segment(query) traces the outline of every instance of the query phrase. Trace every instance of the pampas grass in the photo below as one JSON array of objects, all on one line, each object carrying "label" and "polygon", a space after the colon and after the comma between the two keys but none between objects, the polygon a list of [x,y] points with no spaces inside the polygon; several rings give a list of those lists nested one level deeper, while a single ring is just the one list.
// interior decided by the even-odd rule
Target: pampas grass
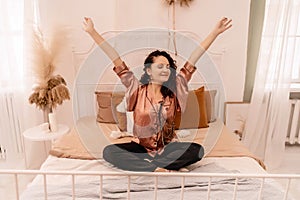
[{"label": "pampas grass", "polygon": [[47,110],[52,111],[57,105],[61,105],[64,100],[69,100],[70,98],[69,90],[66,86],[66,82],[62,76],[53,74],[55,70],[55,65],[54,63],[55,59],[60,52],[60,48],[63,44],[64,40],[62,31],[57,31],[53,33],[51,38],[47,40],[43,35],[41,31],[37,28],[33,29],[32,38],[32,62],[31,67],[32,73],[35,78],[35,83],[32,94],[28,98],[30,104],[36,104],[37,108],[38,108],[44,111]]},{"label": "pampas grass", "polygon": [[29,103],[32,104],[36,104],[37,107],[42,110],[50,110],[48,111],[52,112],[54,107],[55,109],[57,105],[61,105],[62,104],[64,100],[69,100],[70,96],[68,88],[66,87],[66,83],[64,79],[59,75],[54,75],[56,76],[51,76],[51,78],[47,81],[47,85],[45,86],[40,86],[38,85],[33,88],[33,92],[30,96],[29,99]]}]

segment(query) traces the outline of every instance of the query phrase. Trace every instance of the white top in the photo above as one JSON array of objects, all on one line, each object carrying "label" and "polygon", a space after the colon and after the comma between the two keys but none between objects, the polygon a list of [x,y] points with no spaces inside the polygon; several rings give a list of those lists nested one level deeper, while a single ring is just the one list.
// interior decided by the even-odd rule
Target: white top
[{"label": "white top", "polygon": [[58,130],[54,132],[52,130],[52,133],[49,129],[45,129],[45,127],[41,126],[44,124],[40,125],[30,128],[23,132],[23,136],[28,139],[32,141],[43,141],[52,140],[56,139],[65,134],[69,131],[69,127],[67,125],[59,124],[58,125]]}]

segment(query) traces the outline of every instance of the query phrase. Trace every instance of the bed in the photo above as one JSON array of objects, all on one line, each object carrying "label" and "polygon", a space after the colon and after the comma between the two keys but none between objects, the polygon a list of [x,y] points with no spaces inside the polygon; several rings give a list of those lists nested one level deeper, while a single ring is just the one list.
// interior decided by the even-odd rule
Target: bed
[{"label": "bed", "polygon": [[[210,123],[208,128],[194,129],[190,129],[190,134],[186,135],[186,133],[179,137],[180,141],[190,141],[201,142],[210,129],[217,131],[221,131],[219,139],[210,152],[200,161],[187,167],[188,172],[174,172],[160,173],[132,172],[120,170],[110,165],[101,158],[101,148],[98,147],[99,152],[95,151],[90,153],[79,138],[78,130],[74,129],[54,144],[49,156],[42,166],[40,171],[35,172],[38,174],[22,194],[20,199],[84,199],[195,199],[236,199],[293,199],[275,179],[282,176],[270,175],[265,172],[263,163],[246,149],[235,135],[228,130],[220,119]],[[104,123],[95,123],[96,118],[90,117],[85,117],[77,127],[81,130],[94,125],[95,131],[99,126],[104,130],[113,130],[117,128],[116,125]],[[123,142],[132,140],[130,136],[126,136],[116,139],[110,137],[109,132],[105,132],[108,134],[102,136],[111,142]],[[287,176],[284,178],[291,178]]]},{"label": "bed", "polygon": [[[119,91],[113,92],[94,92],[97,106],[97,116],[89,116],[81,117],[73,129],[53,144],[49,157],[43,164],[37,176],[21,195],[20,199],[53,199],[177,199],[191,199],[195,197],[202,199],[292,199],[292,196],[287,194],[282,186],[272,177],[266,173],[264,163],[254,155],[242,144],[234,133],[230,132],[216,113],[217,91],[211,90],[205,90],[205,86],[190,91],[188,99],[186,111],[179,116],[183,118],[192,117],[197,118],[193,124],[190,120],[180,120],[180,125],[176,130],[178,142],[195,142],[203,145],[205,152],[205,157],[200,161],[187,167],[188,172],[155,173],[151,172],[131,172],[118,169],[103,160],[102,155],[103,148],[108,144],[128,142],[133,140],[130,124],[130,116],[116,108],[123,103],[124,93]],[[197,117],[192,113],[196,110],[206,117]]]},{"label": "bed", "polygon": [[[223,199],[294,199],[290,191],[293,181],[300,179],[299,175],[276,175],[267,173],[263,162],[249,151],[239,140],[235,134],[229,131],[223,121],[224,91],[221,79],[216,71],[204,71],[208,69],[216,70],[215,66],[203,68],[201,66],[220,64],[224,53],[205,56],[199,64],[201,73],[195,75],[196,79],[205,84],[194,84],[192,79],[186,111],[180,114],[176,131],[178,142],[188,141],[200,143],[205,148],[205,157],[198,162],[187,167],[187,172],[131,172],[118,169],[103,160],[102,151],[105,146],[112,143],[128,142],[132,140],[131,121],[130,113],[125,112],[120,108],[124,95],[124,88],[119,88],[117,80],[113,80],[105,74],[112,66],[104,63],[99,73],[99,60],[108,61],[104,54],[96,49],[85,62],[86,68],[80,68],[76,81],[73,99],[75,125],[69,132],[53,143],[49,156],[42,165],[40,170],[1,170],[0,174],[12,174],[15,182],[16,199],[28,200],[43,199],[78,199],[82,200],[93,199]],[[140,31],[134,33],[128,32],[115,38],[111,41],[130,66],[137,66],[133,62],[142,62],[139,58],[153,48],[160,48],[169,49],[173,45],[171,52],[178,50],[177,64],[182,63],[186,53],[194,49],[196,42],[186,41],[186,35],[176,34],[177,40],[176,47],[172,40],[163,40],[174,33],[158,30],[145,33]],[[19,177],[24,175],[36,176],[24,190],[19,189]],[[279,183],[278,179],[286,181],[284,187]],[[139,73],[140,67],[134,67],[133,72]],[[138,48],[150,46],[143,52]],[[128,52],[129,45],[133,50]],[[91,62],[94,58],[97,62]],[[103,83],[99,87],[98,82]],[[141,56],[136,56],[137,52]]]},{"label": "bed", "polygon": [[[196,142],[202,144],[205,150],[205,157],[198,162],[187,167],[187,172],[131,172],[118,169],[102,159],[102,151],[105,146],[112,143],[128,142],[134,139],[130,129],[130,117],[124,113],[118,113],[117,106],[121,104],[124,93],[116,92],[94,92],[97,108],[97,115],[81,117],[70,131],[52,144],[49,156],[39,170],[1,170],[0,174],[13,174],[15,183],[16,199],[28,200],[45,199],[159,199],[215,199],[295,199],[290,189],[293,185],[293,181],[300,179],[299,175],[273,175],[266,172],[264,163],[247,149],[235,134],[230,131],[216,113],[215,104],[216,92],[202,89],[197,88],[190,91],[186,112],[194,111],[196,106],[203,113],[204,108],[206,117],[197,119],[195,124],[190,124],[190,120],[186,121],[180,121],[181,125],[176,131],[178,142]],[[33,181],[27,185],[25,189],[21,191],[18,186],[19,177],[24,175],[35,175]],[[181,117],[191,116],[191,113],[182,113]],[[285,180],[284,187],[277,180]]]}]

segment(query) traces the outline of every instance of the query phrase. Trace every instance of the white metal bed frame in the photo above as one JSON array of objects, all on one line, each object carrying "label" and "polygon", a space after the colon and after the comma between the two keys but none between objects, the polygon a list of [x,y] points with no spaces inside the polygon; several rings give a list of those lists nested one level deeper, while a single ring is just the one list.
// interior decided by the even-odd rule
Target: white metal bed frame
[{"label": "white metal bed frame", "polygon": [[47,185],[47,176],[54,175],[67,175],[72,177],[72,199],[76,200],[75,191],[75,176],[81,176],[85,175],[90,176],[99,176],[100,194],[100,200],[102,199],[103,179],[104,176],[123,176],[127,177],[127,199],[130,200],[130,194],[131,188],[130,186],[131,176],[140,176],[153,177],[155,181],[154,195],[153,199],[157,199],[158,177],[164,176],[165,177],[181,177],[181,191],[180,198],[181,200],[184,198],[185,178],[188,177],[195,177],[208,178],[207,199],[210,199],[210,194],[211,182],[212,178],[232,178],[236,181],[232,193],[232,200],[236,199],[238,188],[238,183],[239,179],[244,178],[249,178],[260,179],[261,183],[259,193],[257,199],[261,199],[264,185],[266,179],[283,179],[287,181],[283,199],[287,199],[289,194],[290,185],[292,180],[300,180],[300,175],[292,174],[249,174],[241,173],[237,174],[233,173],[197,173],[175,172],[170,173],[162,172],[125,172],[127,173],[113,172],[89,171],[54,171],[32,170],[0,170],[0,175],[13,175],[14,177],[16,197],[18,199],[20,198],[19,183],[19,175],[43,175],[44,200],[48,200]]},{"label": "white metal bed frame", "polygon": [[[123,173],[119,172],[88,171],[59,171],[31,170],[0,170],[0,175],[10,175],[14,177],[15,191],[15,197],[19,200],[21,192],[19,188],[20,188],[19,177],[22,176],[42,175],[43,181],[44,199],[47,200],[48,198],[47,183],[47,177],[53,175],[62,175],[71,176],[72,180],[71,184],[72,192],[72,199],[76,200],[75,190],[76,192],[75,181],[75,176],[99,176],[99,185],[100,189],[99,200],[103,199],[102,195],[103,189],[103,177],[108,176],[116,176],[127,177],[127,200],[131,199],[131,177],[135,176],[139,176],[150,177],[154,178],[154,182],[153,199],[157,199],[158,185],[158,177],[181,177],[181,186],[180,199],[184,199],[185,185],[185,177],[191,177],[208,178],[207,198],[205,199],[210,199],[211,189],[211,184],[212,178],[232,178],[234,181],[234,185],[232,193],[232,199],[236,199],[238,190],[239,180],[243,178],[251,178],[256,179],[261,181],[260,187],[257,200],[262,198],[262,194],[266,179],[283,180],[287,181],[287,183],[284,191],[284,195],[283,199],[287,199],[289,196],[291,181],[294,180],[300,180],[300,175],[292,174],[262,174],[232,173],[198,173],[192,172],[188,173],[184,172],[174,172],[170,173],[166,172],[127,172]],[[85,52],[79,52],[73,51],[74,55],[87,55],[94,49],[95,45],[94,43],[91,48]],[[191,36],[196,40],[198,39],[194,33],[186,31],[182,31]],[[117,34],[122,31],[108,31],[105,35],[110,33]],[[222,53],[226,52],[224,49]]]}]

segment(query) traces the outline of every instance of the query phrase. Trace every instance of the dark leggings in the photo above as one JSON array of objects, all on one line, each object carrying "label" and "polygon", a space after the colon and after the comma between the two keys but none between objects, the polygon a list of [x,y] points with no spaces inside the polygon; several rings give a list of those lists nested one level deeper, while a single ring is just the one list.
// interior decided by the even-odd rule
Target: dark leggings
[{"label": "dark leggings", "polygon": [[203,147],[197,143],[177,142],[172,142],[165,146],[163,151],[161,155],[157,155],[152,157],[148,154],[146,149],[141,145],[132,141],[131,143],[126,143],[116,144],[110,145],[105,147],[103,151],[103,158],[108,162],[121,169],[131,171],[154,171],[157,167],[164,168],[170,170],[178,170],[181,168],[194,163],[198,161],[203,157],[204,153]]}]

